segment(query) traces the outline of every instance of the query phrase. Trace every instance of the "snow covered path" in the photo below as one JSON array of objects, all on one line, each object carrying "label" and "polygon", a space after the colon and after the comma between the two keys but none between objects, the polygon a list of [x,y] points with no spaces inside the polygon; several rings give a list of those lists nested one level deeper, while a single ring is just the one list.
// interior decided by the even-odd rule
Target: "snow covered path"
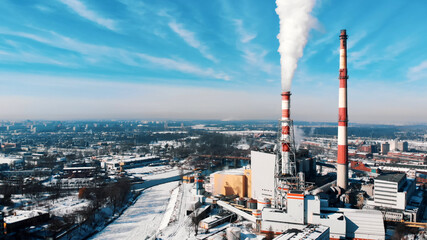
[{"label": "snow covered path", "polygon": [[117,219],[100,232],[91,238],[89,239],[100,239],[104,240],[113,239],[118,239],[122,240],[127,239],[146,239],[154,236],[154,235],[160,226],[171,195],[172,190],[178,186],[178,182],[170,182],[150,188],[144,191],[135,203],[135,204],[131,206]]}]

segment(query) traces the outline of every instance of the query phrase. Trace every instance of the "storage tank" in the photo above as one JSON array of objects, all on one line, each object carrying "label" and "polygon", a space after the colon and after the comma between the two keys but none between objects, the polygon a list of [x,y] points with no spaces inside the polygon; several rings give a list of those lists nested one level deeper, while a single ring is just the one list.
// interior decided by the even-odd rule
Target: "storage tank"
[{"label": "storage tank", "polygon": [[229,240],[240,240],[241,229],[237,227],[230,227],[226,229],[226,239]]},{"label": "storage tank", "polygon": [[257,209],[257,200],[255,199],[251,199],[253,198],[249,199],[248,204],[247,208],[248,207],[250,209]]},{"label": "storage tank", "polygon": [[254,209],[252,212],[252,214],[255,218],[260,219],[261,219],[262,215],[262,211],[257,209]]},{"label": "storage tank", "polygon": [[264,199],[259,199],[257,203],[257,209],[261,210],[265,207],[270,208],[271,206],[271,200],[266,198],[262,198]]},{"label": "storage tank", "polygon": [[246,199],[242,198],[240,198],[237,200],[237,204],[242,206],[246,206]]}]

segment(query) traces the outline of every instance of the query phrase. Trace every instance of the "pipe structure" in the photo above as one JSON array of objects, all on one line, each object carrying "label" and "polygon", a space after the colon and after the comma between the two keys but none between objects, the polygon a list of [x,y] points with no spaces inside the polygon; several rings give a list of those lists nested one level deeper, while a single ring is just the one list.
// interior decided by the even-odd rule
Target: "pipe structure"
[{"label": "pipe structure", "polygon": [[341,30],[340,39],[340,58],[339,81],[339,109],[338,132],[338,142],[337,165],[337,186],[343,189],[347,189],[348,181],[348,161],[347,128],[348,124],[347,105],[347,81],[348,77],[347,72],[347,39],[346,30]]},{"label": "pipe structure", "polygon": [[281,95],[282,97],[282,107],[281,130],[281,139],[282,147],[281,151],[282,167],[282,173],[283,175],[287,175],[291,174],[290,161],[290,139],[291,141],[290,132],[290,97],[291,93],[288,91],[284,92],[283,91]]}]

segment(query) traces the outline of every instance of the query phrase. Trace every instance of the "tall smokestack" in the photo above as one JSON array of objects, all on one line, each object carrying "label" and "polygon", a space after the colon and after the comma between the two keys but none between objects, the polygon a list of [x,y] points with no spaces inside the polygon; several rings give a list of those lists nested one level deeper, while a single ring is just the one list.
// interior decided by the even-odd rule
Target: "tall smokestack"
[{"label": "tall smokestack", "polygon": [[281,139],[282,147],[281,151],[282,167],[282,174],[286,175],[291,174],[290,161],[290,143],[291,139],[290,134],[290,97],[291,93],[288,91],[284,92],[282,92],[282,108],[281,131]]},{"label": "tall smokestack", "polygon": [[337,166],[337,185],[343,189],[347,189],[348,181],[348,157],[347,134],[348,119],[347,116],[347,81],[348,77],[347,72],[347,39],[346,30],[341,30],[340,39],[340,52],[339,87],[339,110],[338,133],[338,143]]}]

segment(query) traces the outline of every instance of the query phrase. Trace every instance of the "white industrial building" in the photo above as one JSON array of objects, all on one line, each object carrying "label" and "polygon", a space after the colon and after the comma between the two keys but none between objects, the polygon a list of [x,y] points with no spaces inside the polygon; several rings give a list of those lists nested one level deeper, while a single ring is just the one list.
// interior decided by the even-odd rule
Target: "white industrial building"
[{"label": "white industrial building", "polygon": [[385,174],[374,179],[374,200],[367,200],[365,208],[378,209],[383,213],[384,220],[389,221],[403,221],[401,220],[416,222],[419,217],[419,206],[422,206],[423,199],[415,194],[416,188],[416,184],[415,179],[407,179],[406,174],[404,173],[396,173],[392,174]]},{"label": "white industrial building", "polygon": [[407,204],[412,194],[415,190],[416,185],[414,179],[407,179],[405,173],[399,173],[397,174],[385,174],[378,177],[374,180],[374,201],[368,201],[368,205],[373,205],[378,207],[398,209],[401,210],[405,210]]},{"label": "white industrial building", "polygon": [[376,210],[365,210],[341,208],[331,208],[327,207],[327,201],[320,200],[318,196],[309,195],[305,196],[302,192],[295,191],[289,193],[287,197],[287,210],[282,210],[271,208],[264,208],[262,212],[261,231],[266,232],[272,231],[276,233],[281,233],[291,229],[303,229],[310,224],[315,224],[329,227],[330,239],[370,239],[381,240],[385,239],[385,231],[384,227],[383,216],[381,212]]},{"label": "white industrial building", "polygon": [[255,151],[251,151],[251,194],[252,198],[257,199],[262,199],[266,198],[273,199],[275,182],[274,175],[275,171],[275,167],[276,155],[272,153],[267,153]]}]

